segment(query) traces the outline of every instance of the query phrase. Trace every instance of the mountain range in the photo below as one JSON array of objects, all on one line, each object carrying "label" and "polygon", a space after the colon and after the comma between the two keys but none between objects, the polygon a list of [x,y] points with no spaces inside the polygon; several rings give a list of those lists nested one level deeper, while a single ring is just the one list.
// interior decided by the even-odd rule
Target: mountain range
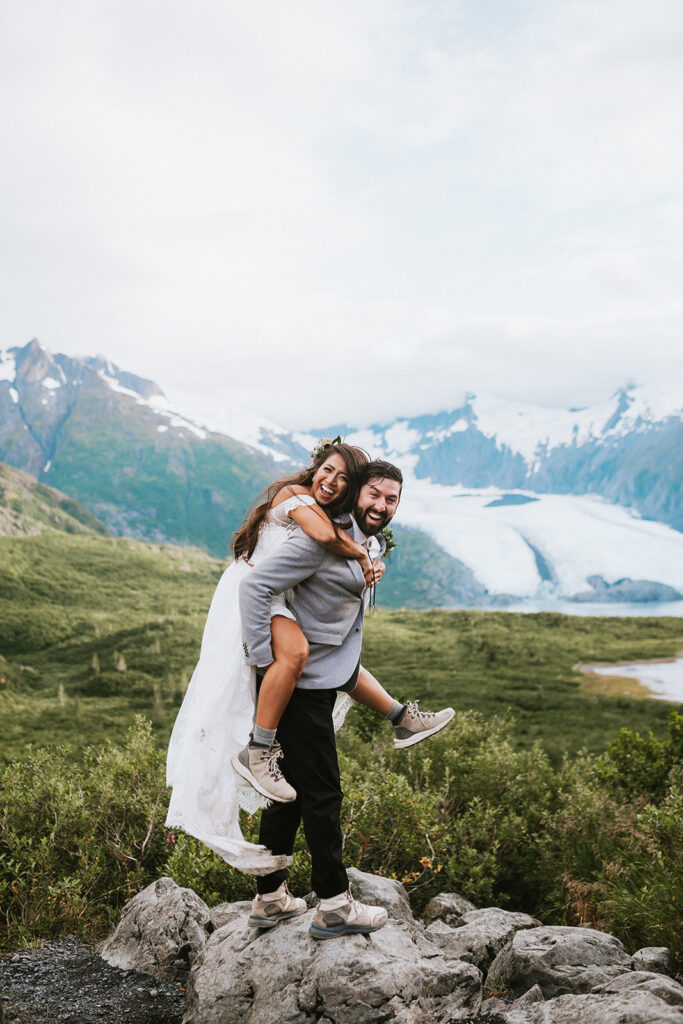
[{"label": "mountain range", "polygon": [[423,607],[430,604],[484,603],[545,593],[585,600],[675,599],[683,588],[683,394],[657,394],[635,385],[626,386],[604,403],[587,409],[552,410],[468,394],[451,410],[359,429],[344,423],[300,433],[202,398],[163,392],[154,382],[120,369],[103,357],[78,359],[50,353],[36,341],[0,353],[0,459],[78,500],[114,534],[195,545],[222,557],[251,499],[273,478],[307,461],[310,449],[320,436],[341,435],[377,456],[397,462],[405,470],[406,486],[397,525],[401,539],[381,591],[387,603]]}]

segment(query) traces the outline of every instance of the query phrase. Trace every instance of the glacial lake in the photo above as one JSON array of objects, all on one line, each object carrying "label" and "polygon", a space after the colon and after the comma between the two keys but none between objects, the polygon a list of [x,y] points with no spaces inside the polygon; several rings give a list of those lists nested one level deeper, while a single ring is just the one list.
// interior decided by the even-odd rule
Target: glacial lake
[{"label": "glacial lake", "polygon": [[683,617],[683,600],[668,602],[648,602],[632,603],[592,602],[580,603],[566,600],[538,599],[531,598],[517,600],[496,610],[512,612],[534,613],[544,611],[550,611],[568,615],[587,616],[661,617]]},{"label": "glacial lake", "polygon": [[669,661],[665,661],[608,665],[590,664],[583,664],[580,669],[584,672],[605,676],[613,676],[637,680],[641,684],[649,689],[653,698],[683,703],[683,656]]}]

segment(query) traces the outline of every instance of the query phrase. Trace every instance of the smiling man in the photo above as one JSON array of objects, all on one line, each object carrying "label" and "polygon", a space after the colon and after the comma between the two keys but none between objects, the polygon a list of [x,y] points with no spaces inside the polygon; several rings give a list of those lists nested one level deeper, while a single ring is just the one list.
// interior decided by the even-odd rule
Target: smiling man
[{"label": "smiling man", "polygon": [[[314,937],[324,939],[351,933],[367,933],[382,927],[388,918],[385,909],[362,904],[352,898],[342,857],[340,814],[342,797],[332,714],[338,690],[351,692],[356,685],[359,671],[366,590],[363,574],[357,562],[346,559],[322,547],[299,530],[274,555],[252,569],[240,586],[240,607],[248,662],[263,670],[273,658],[270,643],[271,598],[286,591],[288,603],[311,647],[307,663],[280,721],[277,734],[284,753],[283,771],[298,795],[294,802],[273,804],[262,812],[259,841],[275,854],[292,855],[296,833],[302,820],[311,854],[313,887],[321,901],[310,931]],[[352,523],[343,527],[361,544],[376,536],[382,553],[386,545],[380,531],[391,521],[400,503],[402,472],[391,463],[376,461],[364,465]],[[304,912],[307,904],[288,893],[286,869],[257,878],[258,895],[252,906],[250,924],[263,928]]]}]

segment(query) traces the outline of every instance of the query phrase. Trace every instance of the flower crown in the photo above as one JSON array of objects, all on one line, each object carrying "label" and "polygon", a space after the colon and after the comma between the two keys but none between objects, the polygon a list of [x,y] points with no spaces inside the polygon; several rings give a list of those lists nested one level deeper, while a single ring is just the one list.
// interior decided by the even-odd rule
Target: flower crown
[{"label": "flower crown", "polygon": [[342,439],[339,435],[335,439],[322,438],[312,450],[310,454],[312,459],[314,462],[318,460],[328,448],[331,448],[338,444],[342,444]]}]

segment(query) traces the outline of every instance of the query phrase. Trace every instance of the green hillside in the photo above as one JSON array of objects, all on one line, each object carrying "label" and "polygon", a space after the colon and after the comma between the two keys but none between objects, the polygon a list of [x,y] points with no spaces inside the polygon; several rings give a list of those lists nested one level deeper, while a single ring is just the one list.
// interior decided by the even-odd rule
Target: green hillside
[{"label": "green hillside", "polygon": [[0,535],[11,536],[33,535],[47,531],[60,531],[73,534],[87,533],[106,534],[106,528],[94,515],[72,498],[51,487],[37,483],[35,479],[20,470],[0,462]]},{"label": "green hillside", "polygon": [[100,358],[80,360],[61,355],[54,357],[34,340],[23,348],[11,350],[17,366],[14,381],[0,380],[0,459],[27,472],[74,498],[100,519],[113,534],[147,540],[196,545],[221,558],[227,553],[229,542],[254,497],[279,474],[276,464],[259,452],[231,438],[201,430],[179,416],[159,412],[150,400],[164,398],[154,383],[122,371]]},{"label": "green hillside", "polygon": [[[0,759],[21,756],[26,744],[65,743],[77,758],[85,746],[109,738],[121,740],[137,712],[152,717],[157,744],[164,746],[198,655],[205,614],[224,564],[197,550],[110,537],[45,534],[37,536],[0,538]],[[523,615],[499,612],[383,610],[368,615],[363,661],[397,695],[422,698],[425,708],[448,704],[463,710],[471,708],[490,716],[510,711],[516,718],[513,741],[523,748],[538,736],[556,758],[565,750],[602,749],[621,725],[665,735],[668,703],[588,693],[581,689],[582,678],[572,667],[580,660],[614,660],[672,655],[681,645],[681,621],[672,618],[600,619],[549,614]],[[360,711],[350,719],[352,730],[368,736],[385,725]]]}]

